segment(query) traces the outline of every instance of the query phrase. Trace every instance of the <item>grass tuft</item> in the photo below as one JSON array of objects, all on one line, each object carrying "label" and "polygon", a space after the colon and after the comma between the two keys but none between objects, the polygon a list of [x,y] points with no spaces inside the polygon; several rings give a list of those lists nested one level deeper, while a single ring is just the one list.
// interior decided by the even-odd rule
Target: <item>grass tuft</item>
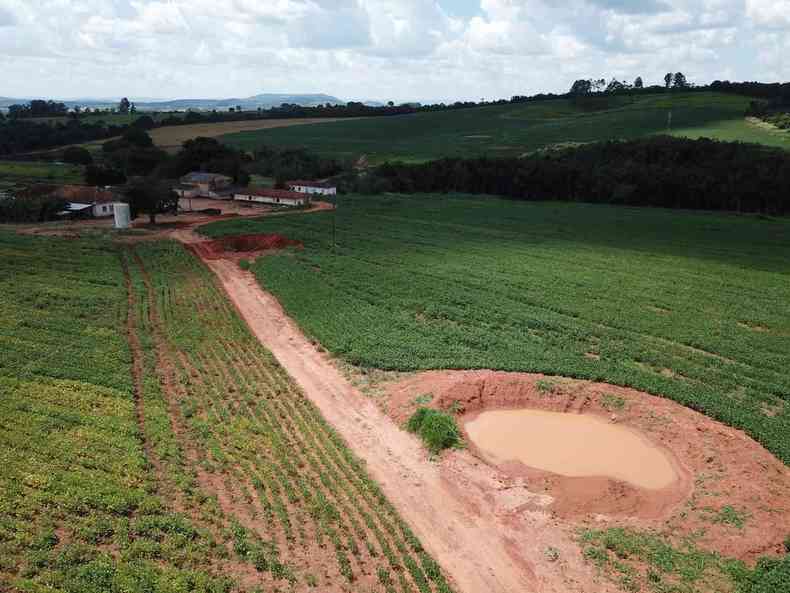
[{"label": "grass tuft", "polygon": [[412,415],[407,424],[407,430],[420,436],[432,454],[437,454],[446,449],[459,447],[461,443],[460,431],[454,417],[441,411],[421,407]]}]

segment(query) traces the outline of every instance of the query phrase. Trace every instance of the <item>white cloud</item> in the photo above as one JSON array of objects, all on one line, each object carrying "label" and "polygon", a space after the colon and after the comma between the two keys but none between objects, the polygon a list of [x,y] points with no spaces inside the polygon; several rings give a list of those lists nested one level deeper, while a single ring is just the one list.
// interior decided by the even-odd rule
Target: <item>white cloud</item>
[{"label": "white cloud", "polygon": [[760,25],[771,28],[790,27],[790,0],[746,0],[746,13],[754,22]]},{"label": "white cloud", "polygon": [[683,70],[693,81],[704,82],[717,78],[756,79],[790,78],[786,27],[790,29],[790,0],[476,0],[466,0],[463,10],[453,10],[454,0],[137,0],[0,0],[0,58],[4,65],[3,95],[89,95],[190,96],[241,96],[270,91],[305,92],[324,91],[347,99],[441,100],[495,98],[518,94],[565,90],[576,77],[634,78],[639,74],[649,83],[657,83],[666,71]]}]

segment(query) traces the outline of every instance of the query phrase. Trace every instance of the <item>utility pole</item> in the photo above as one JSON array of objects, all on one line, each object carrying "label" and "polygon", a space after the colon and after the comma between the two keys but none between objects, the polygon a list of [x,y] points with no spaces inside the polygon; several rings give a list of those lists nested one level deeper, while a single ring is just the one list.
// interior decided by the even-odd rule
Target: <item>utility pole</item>
[{"label": "utility pole", "polygon": [[332,251],[333,255],[336,255],[336,223],[338,203],[338,194],[336,193],[334,197],[334,203],[332,223]]}]

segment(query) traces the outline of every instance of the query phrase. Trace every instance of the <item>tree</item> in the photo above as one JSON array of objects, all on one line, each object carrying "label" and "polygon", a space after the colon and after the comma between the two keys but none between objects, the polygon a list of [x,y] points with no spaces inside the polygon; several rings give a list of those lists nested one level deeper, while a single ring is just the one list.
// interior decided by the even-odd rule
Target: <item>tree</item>
[{"label": "tree", "polygon": [[72,146],[65,149],[62,156],[62,160],[67,163],[77,165],[89,165],[93,163],[93,159],[90,152],[84,148],[76,146]]},{"label": "tree", "polygon": [[624,84],[615,78],[613,78],[608,84],[606,88],[606,93],[612,93],[623,90],[627,87]]},{"label": "tree", "polygon": [[131,105],[128,99],[129,98],[123,97],[120,102],[118,109],[119,113],[124,114],[128,114],[130,110]]},{"label": "tree", "polygon": [[606,86],[606,81],[602,78],[592,81],[592,88],[593,92],[600,92],[604,90]]},{"label": "tree", "polygon": [[86,184],[94,186],[107,186],[120,185],[126,182],[126,177],[123,172],[110,167],[100,166],[94,164],[86,166],[84,177]]},{"label": "tree", "polygon": [[130,106],[129,112],[132,114],[134,114],[138,111],[137,110],[135,103],[132,102]]},{"label": "tree", "polygon": [[635,80],[633,85],[635,89],[642,89],[644,88],[644,84],[642,79],[639,75]]},{"label": "tree", "polygon": [[689,85],[686,78],[684,74],[680,72],[674,74],[673,81],[673,88],[679,88],[681,89],[688,88]]},{"label": "tree", "polygon": [[664,78],[665,83],[665,87],[668,89],[670,88],[674,79],[674,74],[672,73],[667,73]]},{"label": "tree", "polygon": [[132,123],[132,127],[144,130],[148,130],[152,129],[156,127],[156,123],[152,117],[148,115],[143,115],[138,118]]},{"label": "tree", "polygon": [[176,212],[178,207],[178,197],[172,190],[169,185],[157,179],[150,178],[138,178],[128,185],[124,193],[129,203],[134,217],[138,214],[147,214],[151,225],[156,224],[156,218],[157,214],[168,212]]},{"label": "tree", "polygon": [[579,79],[574,82],[571,88],[569,93],[576,96],[590,94],[592,91],[592,81],[588,79]]}]

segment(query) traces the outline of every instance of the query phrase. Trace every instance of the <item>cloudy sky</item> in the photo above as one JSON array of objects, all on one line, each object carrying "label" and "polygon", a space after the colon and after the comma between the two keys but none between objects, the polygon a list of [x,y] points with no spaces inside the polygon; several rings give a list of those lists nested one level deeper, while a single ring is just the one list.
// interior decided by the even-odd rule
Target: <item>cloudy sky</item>
[{"label": "cloudy sky", "polygon": [[632,79],[639,74],[649,83],[658,83],[667,71],[683,71],[691,82],[704,83],[715,79],[781,81],[790,80],[790,0],[0,0],[0,96],[55,97],[215,98],[252,95],[263,92],[325,92],[344,99],[419,100],[491,99],[547,91],[565,91],[574,79],[584,77]]}]

